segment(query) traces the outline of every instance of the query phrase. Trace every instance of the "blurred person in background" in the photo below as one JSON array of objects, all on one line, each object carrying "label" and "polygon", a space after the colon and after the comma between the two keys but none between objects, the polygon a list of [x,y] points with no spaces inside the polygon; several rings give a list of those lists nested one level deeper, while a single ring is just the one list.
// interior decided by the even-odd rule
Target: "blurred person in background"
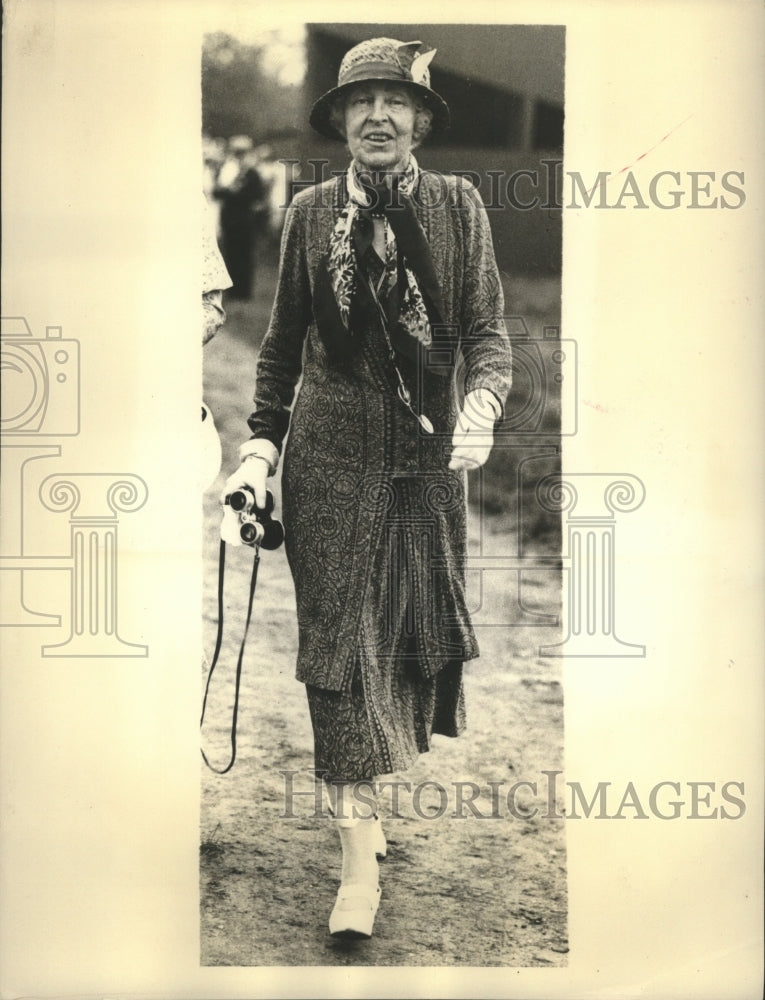
[{"label": "blurred person in background", "polygon": [[202,177],[202,188],[209,205],[209,213],[213,221],[213,230],[217,240],[219,233],[219,204],[214,198],[214,192],[220,167],[225,158],[226,145],[225,140],[204,135],[202,139],[203,164]]},{"label": "blurred person in background", "polygon": [[378,859],[388,850],[379,812],[370,806],[376,778],[409,768],[437,733],[456,738],[464,729],[463,663],[479,655],[465,597],[466,535],[466,471],[486,462],[511,380],[511,351],[503,320],[503,298],[487,215],[476,189],[467,179],[420,170],[412,151],[432,131],[448,128],[449,108],[430,85],[429,64],[436,52],[421,52],[421,43],[375,37],[351,48],[342,61],[336,86],[313,105],[309,124],[322,135],[347,145],[352,160],[345,174],[297,194],[286,213],[278,284],[269,327],[259,353],[250,440],[240,447],[241,466],[229,478],[221,497],[244,485],[264,505],[267,479],[275,473],[284,445],[282,492],[287,553],[296,589],[299,642],[296,677],[305,684],[314,737],[314,766],[323,783],[342,849],[340,887],[328,923],[332,936],[362,939],[371,935],[380,897]]},{"label": "blurred person in background", "polygon": [[219,220],[220,246],[232,283],[226,299],[249,300],[252,296],[256,265],[256,243],[258,228],[262,221],[267,189],[254,163],[253,144],[249,136],[234,136],[229,140],[226,157],[220,167],[212,192],[213,197],[219,202]]},{"label": "blurred person in background", "polygon": [[267,191],[267,202],[262,231],[267,232],[269,245],[278,250],[286,211],[291,195],[293,182],[298,179],[300,172],[297,163],[291,160],[286,161],[275,158],[272,148],[267,143],[257,147],[258,169],[266,185]]}]

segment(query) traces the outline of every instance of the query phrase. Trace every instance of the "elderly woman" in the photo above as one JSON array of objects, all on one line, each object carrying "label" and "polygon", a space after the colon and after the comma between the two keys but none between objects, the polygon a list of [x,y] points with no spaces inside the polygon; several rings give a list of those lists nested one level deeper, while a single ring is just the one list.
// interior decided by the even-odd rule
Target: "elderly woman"
[{"label": "elderly woman", "polygon": [[329,923],[333,936],[370,937],[380,895],[377,859],[387,848],[378,814],[362,807],[371,798],[361,790],[382,775],[407,769],[429,746],[432,733],[458,736],[465,728],[462,665],[479,654],[465,599],[466,523],[465,471],[485,462],[511,380],[510,348],[503,322],[503,298],[487,217],[477,192],[467,180],[420,170],[412,151],[432,130],[448,128],[449,108],[430,86],[429,64],[435,52],[419,53],[421,43],[375,38],[351,48],[340,65],[338,85],[315,103],[309,121],[320,134],[346,143],[352,158],[347,173],[296,195],[285,218],[278,283],[270,324],[259,355],[250,440],[240,448],[241,467],[229,478],[224,493],[246,484],[263,505],[267,479],[276,470],[285,437],[282,488],[287,554],[295,583],[299,632],[297,678],[305,683],[315,742],[315,768],[324,781],[342,849],[341,885]]}]

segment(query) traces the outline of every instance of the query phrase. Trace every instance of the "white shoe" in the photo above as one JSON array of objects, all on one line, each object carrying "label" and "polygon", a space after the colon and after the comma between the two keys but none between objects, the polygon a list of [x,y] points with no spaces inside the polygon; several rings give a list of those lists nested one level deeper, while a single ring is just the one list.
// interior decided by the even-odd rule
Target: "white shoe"
[{"label": "white shoe", "polygon": [[349,939],[367,939],[371,937],[375,918],[378,909],[381,893],[380,887],[356,882],[340,886],[335,905],[329,919],[329,931],[332,936]]}]

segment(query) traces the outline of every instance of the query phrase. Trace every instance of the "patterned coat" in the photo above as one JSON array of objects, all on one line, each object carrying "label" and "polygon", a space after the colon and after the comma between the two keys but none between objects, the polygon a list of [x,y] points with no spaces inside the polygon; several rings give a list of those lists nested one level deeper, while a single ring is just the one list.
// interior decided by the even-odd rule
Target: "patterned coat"
[{"label": "patterned coat", "polygon": [[[445,331],[434,331],[433,351],[424,364],[399,356],[397,363],[437,433],[427,436],[396,395],[396,377],[387,352],[379,319],[370,313],[353,332],[362,347],[343,362],[331,359],[312,313],[313,294],[332,231],[347,199],[344,176],[298,193],[288,210],[282,240],[279,279],[270,323],[259,354],[254,411],[248,422],[254,437],[267,438],[280,449],[289,427],[283,465],[283,510],[287,554],[295,583],[299,632],[297,679],[329,690],[342,690],[351,681],[363,602],[380,600],[386,589],[378,578],[380,546],[391,546],[384,533],[397,496],[396,476],[414,477],[418,507],[406,515],[418,558],[424,556],[426,581],[417,595],[419,662],[425,676],[434,676],[448,661],[473,659],[479,653],[465,602],[466,507],[464,474],[448,468],[458,407],[457,382],[464,391],[487,387],[503,403],[511,383],[511,352],[503,320],[503,296],[486,213],[476,189],[465,179],[422,171],[412,194],[416,215],[424,231],[442,291]],[[290,408],[302,373],[302,382],[291,415]]]}]

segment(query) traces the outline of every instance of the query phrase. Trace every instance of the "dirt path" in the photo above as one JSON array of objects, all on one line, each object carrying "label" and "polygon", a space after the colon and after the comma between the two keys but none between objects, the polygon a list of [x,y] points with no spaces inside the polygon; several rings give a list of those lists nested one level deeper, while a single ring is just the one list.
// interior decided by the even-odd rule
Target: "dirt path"
[{"label": "dirt path", "polygon": [[[553,966],[566,964],[566,863],[563,819],[549,818],[544,771],[562,770],[563,712],[559,659],[537,656],[538,646],[556,640],[550,627],[497,627],[494,623],[518,620],[514,574],[486,573],[481,613],[475,617],[482,657],[466,666],[467,734],[456,741],[437,736],[432,749],[400,780],[429,783],[418,802],[402,791],[398,817],[384,821],[390,849],[381,870],[382,900],[372,940],[351,944],[337,943],[327,935],[327,920],[339,881],[339,845],[328,821],[313,817],[310,794],[295,799],[294,818],[285,818],[285,771],[295,772],[294,789],[311,793],[312,736],[303,686],[293,679],[297,639],[292,584],[283,551],[263,554],[253,622],[246,652],[240,704],[238,761],[230,773],[222,777],[201,769],[201,965]],[[226,470],[235,467],[234,449],[243,436],[253,361],[254,345],[242,316],[231,315],[228,331],[206,348],[206,397],[221,432]],[[230,628],[210,702],[203,742],[213,762],[227,760],[234,667],[252,557],[250,551],[229,551],[226,618]],[[210,490],[205,500],[205,647],[212,651],[215,633],[217,566],[217,489]],[[555,572],[524,572],[522,594],[526,611],[558,613],[559,589]],[[476,807],[482,817],[454,818],[457,781],[477,785]],[[493,552],[515,552],[515,538],[500,518],[490,518],[485,526]],[[537,796],[522,788],[512,816],[505,801],[513,781],[538,782]],[[389,793],[381,799],[384,819],[392,813]],[[445,812],[441,804],[439,785],[448,797]]]}]

